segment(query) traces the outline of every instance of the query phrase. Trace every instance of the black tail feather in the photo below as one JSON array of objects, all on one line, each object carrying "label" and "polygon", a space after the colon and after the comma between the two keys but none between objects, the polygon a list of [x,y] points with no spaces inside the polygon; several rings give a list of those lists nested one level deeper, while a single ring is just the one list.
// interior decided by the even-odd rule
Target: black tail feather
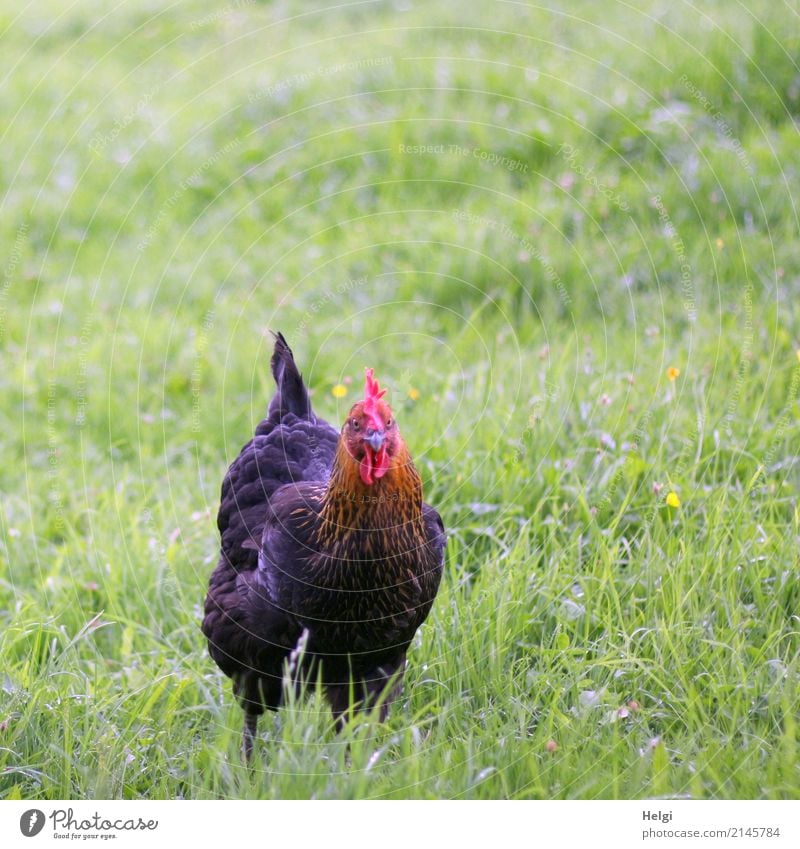
[{"label": "black tail feather", "polygon": [[277,412],[282,416],[288,413],[292,413],[302,418],[312,418],[311,406],[307,389],[295,363],[292,352],[282,333],[278,332],[275,335],[275,344],[271,362],[271,370],[277,386],[277,391],[270,404],[269,409],[270,414]]}]

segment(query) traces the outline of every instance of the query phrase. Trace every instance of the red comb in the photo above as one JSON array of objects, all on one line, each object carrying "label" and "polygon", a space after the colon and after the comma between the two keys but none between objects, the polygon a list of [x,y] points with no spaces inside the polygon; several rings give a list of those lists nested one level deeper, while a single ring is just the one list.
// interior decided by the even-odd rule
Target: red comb
[{"label": "red comb", "polygon": [[380,389],[378,381],[374,377],[374,370],[368,367],[365,371],[365,388],[364,411],[367,416],[377,416],[378,412],[376,402],[386,394],[387,389]]}]

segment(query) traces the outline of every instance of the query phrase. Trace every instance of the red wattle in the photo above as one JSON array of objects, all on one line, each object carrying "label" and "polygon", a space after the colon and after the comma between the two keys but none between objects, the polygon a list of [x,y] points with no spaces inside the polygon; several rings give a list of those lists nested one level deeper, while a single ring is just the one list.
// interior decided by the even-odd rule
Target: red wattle
[{"label": "red wattle", "polygon": [[374,467],[373,474],[374,478],[379,479],[385,475],[389,468],[389,458],[386,450],[384,446],[382,446],[375,456],[373,461]]},{"label": "red wattle", "polygon": [[387,451],[383,445],[378,452],[373,452],[370,447],[365,446],[364,456],[359,465],[359,471],[362,481],[367,485],[372,485],[378,479],[382,478],[386,473],[390,466],[390,460]]},{"label": "red wattle", "polygon": [[364,456],[359,465],[359,471],[362,481],[367,485],[372,485],[374,481],[373,478],[373,465],[371,451],[369,448],[365,448]]}]

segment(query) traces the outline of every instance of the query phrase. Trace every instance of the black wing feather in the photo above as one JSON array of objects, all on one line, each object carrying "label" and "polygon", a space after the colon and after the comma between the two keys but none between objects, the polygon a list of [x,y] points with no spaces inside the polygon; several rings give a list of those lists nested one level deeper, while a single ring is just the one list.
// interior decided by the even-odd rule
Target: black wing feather
[{"label": "black wing feather", "polygon": [[292,482],[327,479],[332,464],[339,432],[312,412],[307,391],[283,335],[277,334],[271,365],[277,388],[264,419],[257,426],[255,436],[243,448],[231,465],[223,481],[217,522],[221,537],[220,560],[210,579],[202,629],[209,642],[210,653],[225,674],[233,678],[236,692],[248,709],[257,712],[256,703],[263,699],[271,707],[272,696],[279,698],[279,685],[273,694],[257,692],[264,684],[254,670],[272,670],[279,680],[287,643],[296,638],[292,625],[280,611],[253,589],[253,574],[258,565],[258,553],[271,498],[282,487]]}]

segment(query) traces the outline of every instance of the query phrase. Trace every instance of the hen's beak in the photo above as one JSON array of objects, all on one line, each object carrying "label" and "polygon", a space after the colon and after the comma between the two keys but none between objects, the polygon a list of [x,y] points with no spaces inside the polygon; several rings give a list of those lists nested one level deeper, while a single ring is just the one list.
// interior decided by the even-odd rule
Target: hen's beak
[{"label": "hen's beak", "polygon": [[377,453],[383,445],[385,438],[385,431],[381,430],[373,432],[365,438],[366,444],[369,444],[373,451]]}]

